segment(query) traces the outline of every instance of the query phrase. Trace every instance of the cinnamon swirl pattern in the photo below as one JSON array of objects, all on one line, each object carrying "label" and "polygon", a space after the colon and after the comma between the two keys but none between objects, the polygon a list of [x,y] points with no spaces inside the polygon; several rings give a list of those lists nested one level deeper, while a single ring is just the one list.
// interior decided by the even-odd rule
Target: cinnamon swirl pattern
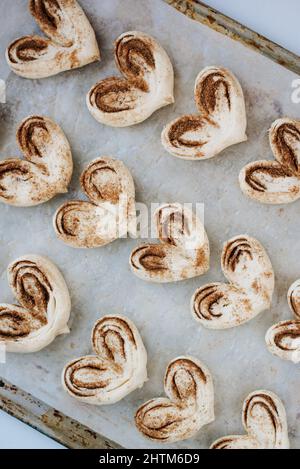
[{"label": "cinnamon swirl pattern", "polygon": [[245,166],[241,171],[239,177],[240,186],[245,195],[261,203],[270,204],[285,204],[293,202],[300,198],[300,122],[289,118],[282,118],[277,120],[273,123],[269,132],[270,145],[276,161],[256,161]]},{"label": "cinnamon swirl pattern", "polygon": [[142,387],[147,380],[147,355],[140,335],[134,324],[127,317],[110,315],[104,317],[95,324],[92,334],[92,343],[95,355],[84,356],[69,363],[65,368],[62,375],[63,388],[73,397],[89,404],[99,405],[114,404],[136,389]]},{"label": "cinnamon swirl pattern", "polygon": [[115,127],[121,127],[130,126],[144,121],[158,109],[174,102],[173,90],[174,86],[174,76],[172,64],[166,52],[155,39],[143,33],[136,31],[130,31],[121,35],[115,42],[115,62],[123,77],[109,77],[97,83],[90,91],[87,96],[87,106],[92,115],[98,122]]},{"label": "cinnamon swirl pattern", "polygon": [[60,272],[48,259],[35,255],[27,255],[18,259],[8,267],[8,278],[9,284],[20,306],[11,304],[0,304],[0,344],[6,345],[6,351],[23,353],[36,352],[50,344],[58,335],[69,333],[67,323],[69,319],[71,306],[69,293],[65,282]]},{"label": "cinnamon swirl pattern", "polygon": [[282,321],[274,325],[267,331],[266,338],[267,346],[270,352],[282,359],[289,360],[295,363],[300,363],[300,280],[298,280],[292,284],[288,291],[287,297],[290,308],[294,314],[296,319],[292,320]]},{"label": "cinnamon swirl pattern", "polygon": [[228,69],[211,66],[201,71],[197,77],[194,90],[194,97],[199,114],[191,115],[185,115],[170,122],[162,132],[162,144],[169,153],[179,158],[193,160],[201,160],[211,158],[230,146],[247,140],[246,131],[247,124],[244,98],[242,89],[236,77]]},{"label": "cinnamon swirl pattern", "polygon": [[66,137],[61,129],[58,125],[48,118],[40,116],[28,116],[20,125],[17,132],[17,142],[24,155],[24,160],[16,158],[11,158],[0,161],[0,201],[11,205],[23,207],[33,206],[46,202],[58,194],[67,192],[72,175],[73,169],[73,164],[70,146]]},{"label": "cinnamon swirl pattern", "polygon": [[221,264],[224,275],[231,282],[227,284],[219,283],[214,283],[208,284],[198,289],[193,296],[191,303],[192,316],[204,326],[211,329],[225,329],[238,326],[250,320],[263,311],[270,307],[274,288],[274,274],[270,260],[262,245],[256,240],[246,235],[241,235],[233,238],[224,244],[222,255]]},{"label": "cinnamon swirl pattern", "polygon": [[133,180],[129,171],[122,162],[108,157],[102,157],[92,161],[83,172],[80,179],[82,189],[90,201],[74,200],[64,203],[57,211],[54,217],[54,228],[59,239],[71,246],[77,248],[93,248],[103,246],[129,233],[135,234],[136,226],[135,191]]},{"label": "cinnamon swirl pattern", "polygon": [[214,394],[213,381],[209,370],[199,361],[190,357],[178,357],[171,362],[167,368],[164,380],[164,387],[167,398],[156,398],[148,401],[138,409],[135,417],[136,427],[143,435],[157,442],[166,443],[170,443],[191,438],[204,426],[214,421]]},{"label": "cinnamon swirl pattern", "polygon": [[187,207],[178,203],[161,205],[154,213],[154,219],[160,244],[144,244],[134,250],[131,255],[130,260],[130,266],[133,273],[142,279],[154,282],[174,282],[190,278],[204,274],[209,268],[209,258],[210,254],[209,243],[204,227],[196,215]]},{"label": "cinnamon swirl pattern", "polygon": [[287,422],[285,409],[283,404],[279,398],[272,392],[263,390],[259,390],[250,394],[245,400],[243,405],[242,418],[243,425],[248,435],[232,435],[221,438],[217,440],[212,444],[211,449],[289,449],[289,444]]},{"label": "cinnamon swirl pattern", "polygon": [[76,0],[30,0],[29,5],[30,13],[46,36],[29,35],[16,40],[7,48],[6,57],[9,66],[16,74],[22,77],[32,79],[37,79],[52,76],[64,71],[81,67],[95,61],[100,60],[100,54],[96,39],[95,34],[86,16]]}]

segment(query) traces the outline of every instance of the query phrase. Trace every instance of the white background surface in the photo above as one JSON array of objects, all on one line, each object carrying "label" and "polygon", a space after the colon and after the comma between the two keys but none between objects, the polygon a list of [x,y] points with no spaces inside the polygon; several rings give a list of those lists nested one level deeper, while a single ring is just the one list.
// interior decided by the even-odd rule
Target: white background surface
[{"label": "white background surface", "polygon": [[[255,0],[239,2],[236,0],[205,0],[206,3],[228,15],[283,46],[300,55],[300,48],[298,24],[300,13],[300,4],[299,0],[270,0]],[[0,411],[0,448],[61,448],[61,446],[18,421]]]}]

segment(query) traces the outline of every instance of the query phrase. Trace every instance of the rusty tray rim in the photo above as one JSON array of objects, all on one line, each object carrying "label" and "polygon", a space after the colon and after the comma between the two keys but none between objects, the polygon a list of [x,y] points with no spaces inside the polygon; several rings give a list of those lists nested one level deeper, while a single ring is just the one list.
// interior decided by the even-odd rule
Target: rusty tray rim
[{"label": "rusty tray rim", "polygon": [[[69,449],[122,449],[120,445],[93,431],[86,426],[62,413],[0,377],[0,409]],[[300,75],[300,57],[220,12],[198,0],[162,0],[188,17],[209,27],[214,30],[235,40],[263,55],[296,74]]]}]

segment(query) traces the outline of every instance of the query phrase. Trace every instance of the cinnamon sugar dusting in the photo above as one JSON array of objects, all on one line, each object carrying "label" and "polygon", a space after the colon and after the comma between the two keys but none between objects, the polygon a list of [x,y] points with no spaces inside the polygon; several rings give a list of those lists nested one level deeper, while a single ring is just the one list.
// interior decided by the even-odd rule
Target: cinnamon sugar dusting
[{"label": "cinnamon sugar dusting", "polygon": [[63,374],[63,382],[66,389],[71,396],[75,397],[88,402],[99,405],[107,403],[113,403],[118,401],[136,387],[140,387],[146,379],[146,354],[137,330],[125,317],[115,316],[105,316],[95,324],[92,333],[92,344],[95,355],[84,356],[69,363],[65,368]]},{"label": "cinnamon sugar dusting", "polygon": [[298,286],[295,290],[291,291],[289,296],[291,308],[294,314],[300,318],[300,295],[298,289],[299,288]]},{"label": "cinnamon sugar dusting", "polygon": [[143,254],[139,257],[139,262],[142,266],[142,267],[148,271],[160,271],[168,269],[164,260],[166,256],[163,246],[157,245],[152,245],[145,248],[139,248],[134,252],[135,256],[139,251],[143,251]]},{"label": "cinnamon sugar dusting", "polygon": [[233,238],[224,244],[221,259],[221,264],[223,272],[229,283],[211,283],[199,288],[194,294],[192,301],[192,313],[195,319],[200,322],[206,327],[212,329],[225,329],[238,326],[250,320],[264,310],[270,307],[274,286],[274,275],[270,261],[262,246],[255,239],[248,237],[241,236]]},{"label": "cinnamon sugar dusting", "polygon": [[267,164],[259,163],[246,169],[245,182],[254,190],[260,192],[264,192],[267,190],[267,186],[259,179],[259,175],[266,175],[272,178],[283,178],[291,175],[288,170],[275,163],[271,166]]},{"label": "cinnamon sugar dusting", "polygon": [[106,113],[111,113],[129,110],[134,107],[135,99],[135,94],[131,84],[128,81],[112,77],[104,80],[97,84],[91,91],[89,97],[90,103],[92,106],[95,101],[97,108]]},{"label": "cinnamon sugar dusting", "polygon": [[34,331],[39,329],[47,324],[47,308],[52,288],[45,274],[39,269],[37,265],[29,261],[22,261],[14,264],[10,269],[11,285],[18,300],[22,307],[6,306],[0,306],[0,338],[4,338],[7,340],[15,340],[26,336]]},{"label": "cinnamon sugar dusting", "polygon": [[47,277],[39,268],[35,263],[22,260],[22,261],[15,263],[11,268],[12,285],[15,290],[21,305],[27,308],[36,308],[45,312],[47,311],[47,307],[49,300],[50,294],[52,291],[52,287]]},{"label": "cinnamon sugar dusting", "polygon": [[[173,372],[173,370],[176,370],[173,376],[177,376],[175,375],[182,370],[187,374],[187,381],[190,381],[189,376],[192,380],[192,390],[195,397],[197,392],[195,392],[196,388],[195,381],[193,374],[194,373],[199,376],[201,380],[205,383],[207,382],[207,375],[203,372],[202,368],[198,366],[195,362],[189,359],[185,358],[180,358],[175,360],[168,366],[166,374],[166,378],[165,383],[167,380],[168,374]],[[179,392],[177,387],[177,394],[179,398],[185,397]],[[173,378],[174,385],[177,379]],[[188,390],[190,386],[188,382]]]},{"label": "cinnamon sugar dusting", "polygon": [[225,449],[230,446],[230,444],[235,440],[232,438],[222,438],[221,441],[219,441],[211,446],[211,449]]},{"label": "cinnamon sugar dusting", "polygon": [[300,142],[300,130],[296,126],[291,123],[284,123],[277,129],[274,135],[272,140],[273,144],[277,147],[280,153],[281,161],[282,165],[286,168],[288,172],[292,171],[293,173],[297,173],[299,169],[299,163],[296,152],[292,145],[291,140],[292,139],[297,142]]},{"label": "cinnamon sugar dusting", "polygon": [[281,401],[276,395],[268,391],[259,390],[250,394],[244,401],[242,416],[242,421],[247,433],[246,435],[236,435],[223,437],[215,441],[210,449],[289,449],[289,444],[285,410]]},{"label": "cinnamon sugar dusting", "polygon": [[11,340],[17,340],[18,338],[25,337],[29,335],[31,331],[30,320],[27,320],[26,315],[19,312],[12,308],[4,307],[0,305],[0,339]]},{"label": "cinnamon sugar dusting", "polygon": [[35,156],[42,157],[40,149],[34,140],[35,132],[43,131],[43,139],[39,138],[40,147],[44,146],[47,141],[49,142],[49,134],[47,126],[45,121],[43,118],[36,116],[32,116],[23,122],[19,128],[17,134],[17,139],[23,151],[30,157]]},{"label": "cinnamon sugar dusting", "polygon": [[46,53],[49,44],[49,40],[34,36],[29,36],[17,40],[10,45],[8,49],[8,53],[11,63],[18,63],[14,56],[14,53],[18,59],[25,62],[33,61],[38,59],[42,53]]},{"label": "cinnamon sugar dusting", "polygon": [[201,142],[201,141],[185,139],[183,136],[188,132],[195,132],[201,129],[205,123],[205,119],[203,118],[191,115],[187,115],[176,121],[171,127],[168,132],[168,137],[170,141],[173,145],[177,147],[183,145],[189,147],[202,146],[206,144],[206,141]]},{"label": "cinnamon sugar dusting", "polygon": [[92,106],[95,104],[100,111],[107,113],[114,113],[134,109],[138,96],[138,92],[149,92],[149,88],[146,77],[147,73],[155,68],[155,60],[152,51],[152,45],[145,38],[141,39],[133,37],[128,40],[128,36],[124,36],[116,43],[115,50],[115,59],[120,71],[127,78],[110,77],[103,80],[97,84],[90,92],[89,97],[89,101]]},{"label": "cinnamon sugar dusting", "polygon": [[126,167],[119,161],[109,158],[102,157],[91,162],[81,175],[80,180],[82,189],[90,201],[79,200],[75,200],[67,202],[58,209],[55,215],[55,221],[54,225],[58,237],[68,244],[78,247],[90,248],[102,246],[111,242],[125,234],[125,230],[132,224],[135,218],[134,191],[134,184],[130,174]]},{"label": "cinnamon sugar dusting", "polygon": [[198,317],[209,321],[213,318],[217,318],[222,316],[221,309],[218,313],[213,311],[213,306],[219,303],[224,297],[224,293],[218,290],[217,286],[212,285],[201,289],[198,291],[194,298],[193,307],[194,312]]},{"label": "cinnamon sugar dusting", "polygon": [[[110,317],[110,325],[111,329],[106,327],[107,318],[102,319],[97,322],[93,331],[92,337],[92,341],[94,349],[97,349],[97,343],[99,339],[101,340],[103,333],[107,333],[112,329],[114,333],[121,337],[120,332],[125,333],[127,338],[131,344],[135,347],[137,347],[136,341],[132,330],[127,322],[123,319],[119,317]],[[125,358],[124,343],[122,347],[122,352],[123,358]],[[118,329],[116,330],[112,328]],[[110,356],[113,357],[113,355]]]},{"label": "cinnamon sugar dusting", "polygon": [[[263,409],[268,415],[272,423],[275,432],[275,436],[278,429],[278,413],[276,405],[273,399],[269,396],[265,394],[256,394],[249,399],[245,406],[244,413],[244,420],[246,425],[248,424],[248,420],[252,415],[254,407],[262,407]],[[262,399],[258,402],[257,399]]]},{"label": "cinnamon sugar dusting", "polygon": [[3,179],[11,175],[21,180],[26,180],[30,177],[30,173],[28,169],[24,163],[20,160],[13,159],[5,161],[0,164],[0,189],[1,197],[8,201],[13,200],[14,197],[13,194],[7,192],[7,188]]},{"label": "cinnamon sugar dusting", "polygon": [[[211,377],[207,370],[203,369],[197,362],[192,359],[182,357],[172,361],[167,368],[164,383],[164,389],[169,398],[164,398],[152,399],[140,406],[135,416],[135,422],[138,430],[146,436],[154,441],[175,442],[191,437],[204,425],[213,420],[213,388],[211,384]],[[203,410],[207,418],[203,418]]]},{"label": "cinnamon sugar dusting", "polygon": [[117,204],[119,202],[120,196],[122,192],[122,187],[121,182],[117,173],[115,169],[104,162],[99,161],[89,166],[88,170],[82,174],[80,181],[81,181],[81,185],[84,191],[88,196],[110,202],[113,204]]},{"label": "cinnamon sugar dusting", "polygon": [[6,54],[7,62],[13,72],[22,77],[29,79],[42,79],[69,70],[83,66],[100,59],[100,54],[94,31],[91,26],[79,3],[75,0],[28,0],[30,13],[42,31],[45,35],[27,35],[16,40],[8,46]]},{"label": "cinnamon sugar dusting", "polygon": [[143,245],[133,251],[130,260],[130,264],[133,271],[138,276],[147,280],[158,282],[169,282],[182,280],[200,275],[207,271],[209,264],[209,243],[203,225],[193,212],[184,208],[181,204],[165,204],[158,208],[154,214],[155,223],[160,244],[151,244]]},{"label": "cinnamon sugar dusting", "polygon": [[[279,323],[277,328],[278,332],[275,333],[273,340],[275,345],[280,349],[284,351],[296,351],[298,348],[295,341],[294,347],[292,344],[294,340],[296,341],[300,339],[300,321],[290,320],[283,323]],[[287,342],[290,342],[289,346]]]},{"label": "cinnamon sugar dusting", "polygon": [[234,272],[242,256],[247,255],[248,259],[253,260],[252,247],[248,241],[244,238],[239,238],[241,239],[236,239],[232,242],[228,243],[227,247],[222,256],[224,268],[228,268]]},{"label": "cinnamon sugar dusting", "polygon": [[61,11],[60,6],[57,0],[30,0],[29,8],[32,15],[39,21],[46,24],[49,28],[53,29],[57,29],[57,17]]},{"label": "cinnamon sugar dusting", "polygon": [[242,191],[248,196],[262,203],[269,204],[291,203],[295,201],[300,197],[300,122],[289,118],[282,118],[274,121],[270,129],[269,138],[272,151],[276,161],[258,161],[248,164],[241,170],[239,180]]},{"label": "cinnamon sugar dusting", "polygon": [[196,257],[195,264],[196,267],[200,267],[208,263],[207,256],[207,254],[205,250],[203,249],[198,249]]},{"label": "cinnamon sugar dusting", "polygon": [[[149,87],[144,77],[145,73],[149,70],[155,69],[155,60],[152,51],[153,46],[149,40],[148,42],[145,38],[141,39],[130,36],[124,36],[116,43],[115,54],[116,62],[121,72],[130,80],[132,80],[132,84],[143,92],[149,92]],[[127,39],[131,37],[131,39]]]}]

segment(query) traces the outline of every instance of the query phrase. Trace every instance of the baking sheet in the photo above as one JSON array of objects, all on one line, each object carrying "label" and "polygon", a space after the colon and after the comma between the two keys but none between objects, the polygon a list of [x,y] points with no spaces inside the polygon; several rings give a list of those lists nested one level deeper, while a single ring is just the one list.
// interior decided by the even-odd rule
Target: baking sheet
[{"label": "baking sheet", "polygon": [[[0,157],[20,155],[15,142],[15,131],[20,121],[31,113],[49,116],[62,126],[72,146],[75,169],[69,193],[36,208],[22,209],[0,205],[0,302],[14,302],[6,280],[6,266],[18,256],[31,252],[49,256],[63,272],[72,296],[71,335],[57,338],[47,349],[32,355],[8,355],[6,365],[0,365],[0,375],[98,432],[128,448],[159,447],[141,436],[134,427],[133,417],[137,407],[148,399],[163,394],[163,377],[168,360],[185,353],[199,358],[209,367],[214,377],[216,421],[201,430],[194,438],[171,446],[179,448],[207,448],[218,436],[242,432],[241,415],[242,403],[247,394],[255,389],[266,388],[278,393],[286,405],[292,447],[300,447],[300,372],[297,366],[274,357],[267,351],[264,340],[265,331],[276,321],[291,317],[285,298],[289,285],[300,276],[300,229],[299,202],[289,206],[263,206],[245,198],[239,189],[238,174],[241,167],[253,160],[272,157],[268,142],[267,130],[275,118],[285,115],[299,118],[300,106],[291,102],[292,82],[296,75],[237,43],[185,17],[160,0],[80,0],[96,31],[102,54],[102,62],[48,79],[32,81],[20,78],[10,72],[3,59],[5,47],[15,38],[38,30],[23,0],[2,0],[3,12],[0,35],[1,59],[0,77],[7,80],[7,104],[0,107]],[[121,158],[133,173],[139,202],[203,202],[205,206],[205,222],[212,253],[210,271],[204,276],[179,283],[162,285],[146,283],[132,275],[128,266],[129,253],[141,240],[120,240],[106,247],[93,250],[73,250],[57,240],[52,227],[52,214],[67,199],[82,197],[79,186],[79,175],[90,160],[103,154]],[[113,57],[113,41],[120,34],[133,28],[154,35],[169,53],[175,69],[175,104],[158,111],[144,123],[130,128],[114,129],[100,125],[90,115],[85,105],[85,93],[99,79],[116,73]],[[143,337],[149,355],[148,368],[149,380],[141,390],[136,391],[116,405],[98,408],[78,403],[64,393],[60,383],[61,370],[68,360],[91,352],[90,334],[93,324],[101,315],[125,313],[135,322]],[[165,123],[182,114],[195,111],[193,96],[194,81],[199,71],[206,65],[220,65],[228,67],[238,76],[245,93],[248,117],[248,142],[228,149],[217,158],[201,162],[189,162],[174,158],[165,152],[160,142],[160,133]],[[270,255],[276,275],[276,285],[272,308],[244,326],[226,331],[206,330],[194,322],[189,311],[190,298],[197,287],[207,282],[224,280],[220,267],[220,257],[223,241],[242,232],[261,240]]]}]

